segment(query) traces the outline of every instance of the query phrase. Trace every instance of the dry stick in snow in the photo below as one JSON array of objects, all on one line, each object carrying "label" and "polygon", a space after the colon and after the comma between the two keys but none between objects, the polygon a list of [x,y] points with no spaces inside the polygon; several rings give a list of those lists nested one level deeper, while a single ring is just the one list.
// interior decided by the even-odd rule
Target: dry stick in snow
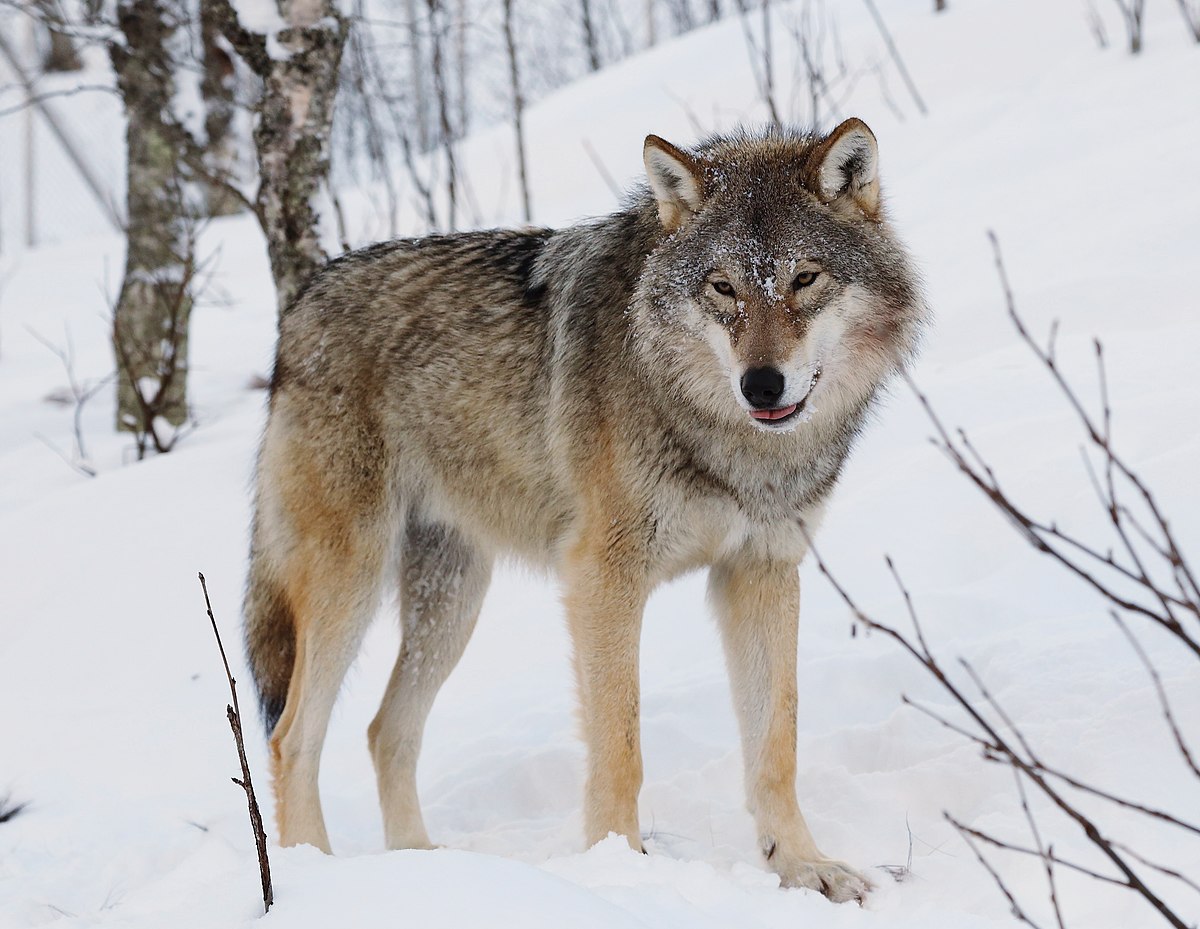
[{"label": "dry stick in snow", "polygon": [[232,703],[227,706],[227,715],[236,743],[243,778],[232,778],[233,782],[243,789],[247,798],[250,819],[255,838],[265,912],[269,910],[273,902],[273,893],[263,820],[252,783],[250,771],[245,751],[235,680],[232,676],[212,609],[204,575],[200,572],[198,576],[204,595],[207,614],[217,641],[231,693]]},{"label": "dry stick in snow", "polygon": [[873,0],[864,0],[884,40],[885,44],[915,103],[922,115],[928,115],[928,111],[889,31]]},{"label": "dry stick in snow", "polygon": [[73,405],[74,455],[68,456],[40,434],[38,438],[60,457],[76,472],[88,477],[95,477],[97,472],[91,464],[84,441],[82,416],[86,403],[116,375],[111,374],[99,379],[82,383],[76,378],[74,366],[74,349],[69,327],[65,327],[65,347],[57,346],[32,328],[25,326],[31,336],[54,354],[62,363],[68,379],[68,387]]}]

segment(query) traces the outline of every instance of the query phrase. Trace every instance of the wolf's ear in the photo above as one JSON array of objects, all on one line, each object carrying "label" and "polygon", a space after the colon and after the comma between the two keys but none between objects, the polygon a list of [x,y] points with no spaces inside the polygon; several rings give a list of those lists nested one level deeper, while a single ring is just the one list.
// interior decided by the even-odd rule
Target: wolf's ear
[{"label": "wolf's ear", "polygon": [[832,131],[817,147],[812,163],[810,185],[826,203],[832,203],[845,198],[854,203],[870,219],[879,219],[881,200],[878,173],[878,149],[875,136],[866,124],[857,118],[849,118]]},{"label": "wolf's ear", "polygon": [[693,214],[699,210],[703,200],[702,193],[701,172],[694,158],[657,136],[651,134],[645,139],[643,155],[646,171],[662,224],[667,231],[675,231]]}]

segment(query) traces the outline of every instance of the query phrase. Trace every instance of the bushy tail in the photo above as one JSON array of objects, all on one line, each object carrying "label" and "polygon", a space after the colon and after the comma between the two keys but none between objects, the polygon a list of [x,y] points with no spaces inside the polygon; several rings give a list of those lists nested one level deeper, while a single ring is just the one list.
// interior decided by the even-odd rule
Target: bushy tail
[{"label": "bushy tail", "polygon": [[259,528],[256,524],[252,546],[250,573],[245,605],[245,634],[248,657],[258,695],[261,714],[268,734],[272,733],[284,709],[295,660],[296,646],[295,620],[285,592],[268,568],[266,556],[262,549]]}]

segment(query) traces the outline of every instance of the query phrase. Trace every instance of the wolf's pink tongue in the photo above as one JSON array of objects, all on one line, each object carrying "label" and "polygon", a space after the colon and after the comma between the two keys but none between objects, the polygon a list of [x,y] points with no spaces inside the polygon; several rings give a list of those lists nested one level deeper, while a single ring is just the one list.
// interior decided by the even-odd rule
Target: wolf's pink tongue
[{"label": "wolf's pink tongue", "polygon": [[750,415],[754,418],[760,420],[772,420],[784,418],[794,412],[797,407],[796,403],[789,406],[772,410],[754,410],[750,411]]}]

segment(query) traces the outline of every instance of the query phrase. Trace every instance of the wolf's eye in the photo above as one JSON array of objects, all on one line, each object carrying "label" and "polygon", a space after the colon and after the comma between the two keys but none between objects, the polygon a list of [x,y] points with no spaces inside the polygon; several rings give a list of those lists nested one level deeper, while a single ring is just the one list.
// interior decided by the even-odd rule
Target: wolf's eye
[{"label": "wolf's eye", "polygon": [[797,274],[792,283],[793,290],[798,290],[812,285],[819,275],[818,271],[810,271]]},{"label": "wolf's eye", "polygon": [[717,293],[727,297],[733,297],[735,294],[735,289],[729,282],[721,280],[712,281],[712,286]]}]

